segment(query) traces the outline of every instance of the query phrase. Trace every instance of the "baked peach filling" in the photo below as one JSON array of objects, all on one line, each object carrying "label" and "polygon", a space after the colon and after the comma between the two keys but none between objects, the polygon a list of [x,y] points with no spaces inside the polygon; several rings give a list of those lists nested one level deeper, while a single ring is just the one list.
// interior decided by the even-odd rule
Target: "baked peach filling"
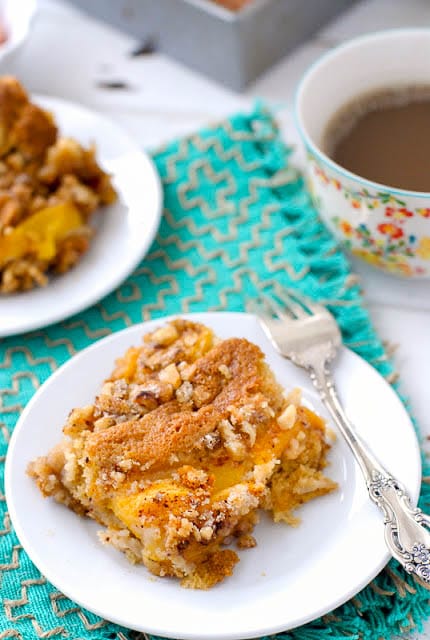
[{"label": "baked peach filling", "polygon": [[0,268],[11,261],[32,253],[38,260],[50,260],[55,257],[58,244],[71,232],[78,230],[83,225],[83,218],[78,209],[71,203],[64,203],[42,209],[22,222],[8,234],[0,237]]}]

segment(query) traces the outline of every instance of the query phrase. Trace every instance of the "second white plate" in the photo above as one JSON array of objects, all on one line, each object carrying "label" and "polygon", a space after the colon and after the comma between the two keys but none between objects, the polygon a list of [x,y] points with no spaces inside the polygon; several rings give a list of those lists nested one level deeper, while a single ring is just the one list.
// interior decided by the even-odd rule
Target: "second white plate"
[{"label": "second white plate", "polygon": [[[331,610],[354,595],[374,577],[388,560],[381,515],[369,499],[360,471],[341,436],[332,447],[328,475],[339,483],[340,490],[305,505],[299,512],[303,523],[296,529],[263,518],[255,531],[258,547],[242,552],[233,576],[207,592],[182,589],[176,580],[154,577],[142,566],[131,566],[122,554],[99,543],[96,532],[101,528],[95,522],[80,517],[49,499],[43,499],[35,485],[25,474],[28,461],[47,452],[61,437],[61,429],[71,408],[90,403],[112,367],[114,360],[130,346],[140,343],[142,335],[162,322],[157,320],[132,327],[100,341],[73,358],[56,372],[38,391],[23,413],[13,433],[6,461],[6,495],[10,514],[19,539],[32,560],[53,584],[73,600],[94,612],[124,626],[166,637],[196,640],[232,640],[268,635],[303,624]],[[363,360],[346,349],[342,349],[335,366],[335,378],[347,412],[382,463],[404,483],[414,499],[418,496],[421,479],[420,455],[416,437],[408,415],[396,394],[380,375]],[[245,337],[261,347],[280,382],[288,389],[299,385],[304,391],[304,397],[321,415],[325,413],[307,375],[276,353],[253,315],[238,313],[206,313],[187,316],[211,326],[220,337]]]},{"label": "second white plate", "polygon": [[51,279],[46,287],[6,296],[0,294],[0,337],[25,332],[57,322],[90,306],[115,289],[134,269],[147,252],[155,236],[159,224],[162,207],[162,192],[159,177],[151,160],[128,135],[113,123],[101,115],[76,105],[57,98],[36,97],[34,101],[53,113],[61,135],[73,137],[86,146],[95,141],[97,148],[97,157],[102,167],[112,175],[114,185],[118,193],[118,201],[111,206],[102,208],[94,214],[94,223],[97,228],[91,247],[75,267],[65,274]]}]

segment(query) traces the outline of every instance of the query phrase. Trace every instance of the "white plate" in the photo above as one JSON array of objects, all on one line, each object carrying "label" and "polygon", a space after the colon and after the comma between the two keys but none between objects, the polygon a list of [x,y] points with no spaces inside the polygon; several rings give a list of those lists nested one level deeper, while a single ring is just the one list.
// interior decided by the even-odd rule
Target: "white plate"
[{"label": "white plate", "polygon": [[[369,502],[363,479],[346,445],[341,438],[333,445],[328,474],[340,484],[339,491],[311,502],[301,509],[302,524],[297,529],[265,519],[255,529],[258,547],[240,552],[240,559],[233,576],[208,592],[182,589],[177,580],[153,577],[143,566],[131,566],[120,552],[100,544],[96,536],[100,526],[88,519],[81,518],[50,499],[43,499],[35,485],[25,474],[27,462],[44,453],[60,439],[62,426],[71,407],[90,403],[117,357],[131,345],[139,344],[142,334],[160,324],[157,320],[132,327],[100,341],[73,358],[53,375],[36,394],[23,413],[13,434],[6,462],[6,495],[11,517],[19,539],[32,560],[54,585],[79,604],[104,617],[127,627],[167,637],[197,640],[229,640],[255,637],[293,628],[327,612],[351,597],[377,574],[389,558],[384,541],[382,519],[376,507]],[[347,411],[382,462],[405,484],[415,500],[419,493],[421,469],[418,445],[410,420],[400,400],[383,378],[363,360],[348,350],[343,348],[336,364],[335,377]],[[255,318],[247,313],[204,313],[187,316],[211,326],[220,337],[243,336],[260,345],[279,380],[288,388],[299,386],[304,390],[304,396],[318,412],[325,414],[306,374],[275,353]]]},{"label": "white plate", "polygon": [[59,128],[60,134],[73,137],[86,146],[94,141],[97,146],[97,157],[102,167],[112,174],[113,182],[119,197],[117,202],[98,211],[93,218],[97,230],[89,250],[74,268],[65,274],[51,279],[46,287],[6,296],[0,295],[0,336],[16,334],[42,327],[61,320],[90,306],[115,289],[134,269],[146,253],[155,236],[159,224],[162,207],[162,192],[158,175],[151,160],[127,134],[105,117],[84,108],[56,98],[36,96],[34,101],[53,113]]}]

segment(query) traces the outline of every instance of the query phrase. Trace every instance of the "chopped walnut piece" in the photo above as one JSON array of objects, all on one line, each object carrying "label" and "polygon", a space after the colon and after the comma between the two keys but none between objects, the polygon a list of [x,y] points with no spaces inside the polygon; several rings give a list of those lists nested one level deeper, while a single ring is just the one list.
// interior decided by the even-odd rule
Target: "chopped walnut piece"
[{"label": "chopped walnut piece", "polygon": [[200,535],[203,541],[208,541],[213,537],[214,533],[214,529],[211,527],[206,525],[200,529]]},{"label": "chopped walnut piece", "polygon": [[172,325],[165,325],[154,332],[151,337],[151,343],[162,346],[167,346],[173,343],[177,339],[178,335],[176,328]]},{"label": "chopped walnut piece", "polygon": [[115,420],[113,418],[109,417],[103,417],[101,418],[100,418],[94,422],[94,430],[99,431],[106,429],[114,425],[115,424]]},{"label": "chopped walnut piece", "polygon": [[180,373],[181,379],[185,381],[189,381],[192,377],[194,373],[196,368],[195,364],[187,364],[186,362],[182,362],[177,366],[178,370]]},{"label": "chopped walnut piece", "polygon": [[218,426],[219,431],[224,439],[225,446],[230,452],[235,460],[242,460],[246,453],[246,448],[244,443],[234,429],[233,426],[229,420],[223,419],[225,420],[221,420]]},{"label": "chopped walnut piece", "polygon": [[159,377],[163,382],[171,384],[174,389],[176,389],[180,386],[182,381],[176,365],[173,363],[162,369],[159,373]]},{"label": "chopped walnut piece", "polygon": [[287,407],[279,417],[278,422],[282,429],[286,430],[290,429],[294,426],[297,416],[297,411],[295,405],[292,404]]},{"label": "chopped walnut piece", "polygon": [[219,434],[215,432],[207,434],[203,436],[203,440],[204,446],[210,450],[214,449],[221,444],[221,438]]},{"label": "chopped walnut piece", "polygon": [[133,401],[142,406],[150,410],[154,409],[160,404],[169,401],[173,396],[173,390],[172,385],[161,380],[157,380],[149,380],[147,383],[136,386],[133,392],[132,397]]},{"label": "chopped walnut piece", "polygon": [[176,397],[178,401],[184,403],[188,402],[192,399],[193,393],[193,386],[189,381],[185,381],[176,391]]},{"label": "chopped walnut piece", "polygon": [[249,436],[249,440],[250,446],[253,447],[255,443],[257,434],[257,427],[249,422],[245,420],[241,423],[241,428],[242,432]]}]

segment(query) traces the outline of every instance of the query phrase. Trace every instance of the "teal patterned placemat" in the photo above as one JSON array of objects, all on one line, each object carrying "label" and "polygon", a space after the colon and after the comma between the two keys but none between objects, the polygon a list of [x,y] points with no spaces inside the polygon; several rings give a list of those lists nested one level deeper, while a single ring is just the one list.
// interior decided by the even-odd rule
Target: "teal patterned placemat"
[{"label": "teal patterned placemat", "polygon": [[[183,312],[215,310],[243,310],[245,301],[261,288],[269,291],[279,285],[293,286],[329,305],[341,326],[345,343],[372,364],[391,382],[396,382],[393,368],[364,308],[358,284],[337,244],[322,224],[313,208],[301,178],[289,165],[289,152],[281,142],[275,122],[266,110],[258,107],[253,114],[235,116],[220,124],[159,150],[154,157],[164,185],[165,210],[158,235],[147,257],[124,283],[101,303],[66,321],[37,332],[0,341],[0,488],[3,493],[4,459],[9,438],[20,412],[40,384],[60,365],[77,352],[101,337],[146,319]],[[11,527],[4,496],[0,492],[0,639],[36,640],[42,638],[66,638],[70,640],[127,640],[149,638],[146,634],[137,634],[104,621],[77,606],[44,579],[22,549]],[[392,561],[378,577],[351,601],[315,622],[276,637],[291,640],[342,638],[376,640],[410,629],[420,629],[422,620],[430,613],[427,591],[420,587]],[[428,507],[430,486],[424,482],[421,504]],[[425,476],[429,467],[424,459]]]}]

